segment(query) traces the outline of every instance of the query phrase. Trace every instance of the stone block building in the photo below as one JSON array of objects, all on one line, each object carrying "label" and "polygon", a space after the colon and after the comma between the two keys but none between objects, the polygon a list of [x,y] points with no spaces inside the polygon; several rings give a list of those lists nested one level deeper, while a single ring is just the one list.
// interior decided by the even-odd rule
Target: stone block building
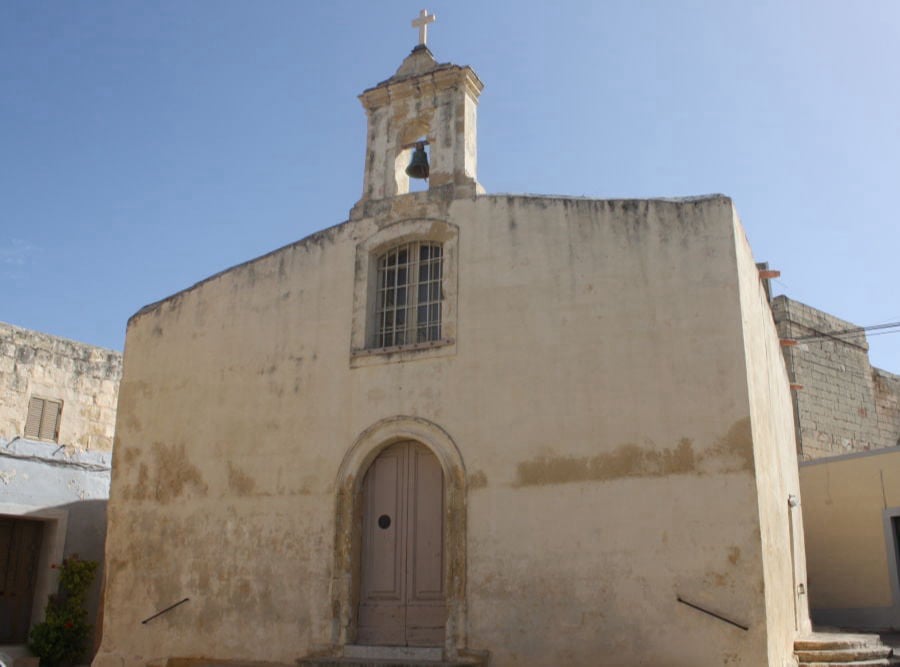
[{"label": "stone block building", "polygon": [[864,330],[857,325],[783,295],[773,298],[772,309],[780,337],[797,343],[783,348],[786,366],[792,383],[798,386],[793,397],[799,458],[806,460],[900,446],[900,376],[871,366],[868,353],[869,347]]},{"label": "stone block building", "polygon": [[[52,566],[71,554],[102,561],[117,396],[122,367],[122,355],[116,352],[0,323],[0,581],[4,582],[0,596],[0,651],[10,655],[21,652],[31,626],[42,619],[48,595],[56,591],[57,571]],[[89,614],[95,619],[100,585],[95,583]]]},{"label": "stone block building", "polygon": [[[180,664],[185,659],[325,664],[458,664],[591,666],[644,664],[773,667],[793,664],[794,639],[809,629],[802,522],[789,385],[766,293],[732,202],[722,195],[673,200],[609,200],[485,194],[476,177],[476,110],[482,83],[471,68],[439,63],[420,44],[392,77],[360,95],[368,120],[363,192],[347,221],[211,277],[140,311],[129,320],[110,501],[104,632],[95,667]],[[410,193],[409,173],[428,176],[428,190]]]},{"label": "stone block building", "polygon": [[867,337],[864,328],[783,295],[772,300],[772,310],[780,337],[790,344],[783,348],[787,372],[796,390],[792,391],[808,560],[810,612],[816,624],[870,630],[900,630],[900,585],[898,579],[900,532],[900,376],[870,365]]}]

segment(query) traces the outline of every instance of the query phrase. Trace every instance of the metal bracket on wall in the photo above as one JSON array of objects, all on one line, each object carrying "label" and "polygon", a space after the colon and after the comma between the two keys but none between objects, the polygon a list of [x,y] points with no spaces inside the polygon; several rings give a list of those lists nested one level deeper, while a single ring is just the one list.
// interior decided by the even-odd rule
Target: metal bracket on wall
[{"label": "metal bracket on wall", "polygon": [[738,623],[719,614],[711,611],[685,600],[679,596],[677,596],[676,601],[699,611],[738,628],[744,631],[748,631],[749,627]]},{"label": "metal bracket on wall", "polygon": [[151,616],[141,621],[141,624],[146,624],[150,621],[164,614],[189,601],[189,598],[185,598],[175,603]]}]

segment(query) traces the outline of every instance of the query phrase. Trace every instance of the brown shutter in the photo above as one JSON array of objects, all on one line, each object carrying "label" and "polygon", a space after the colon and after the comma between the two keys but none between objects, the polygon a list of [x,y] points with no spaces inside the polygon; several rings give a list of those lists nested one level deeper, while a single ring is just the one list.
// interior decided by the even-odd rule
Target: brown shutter
[{"label": "brown shutter", "polygon": [[24,433],[25,437],[28,438],[57,441],[58,437],[62,402],[32,397],[29,403]]},{"label": "brown shutter", "polygon": [[43,399],[31,397],[29,404],[24,433],[26,438],[39,438],[42,412],[44,403]]},{"label": "brown shutter", "polygon": [[61,403],[55,401],[45,400],[43,412],[40,423],[40,439],[49,440],[57,440]]}]

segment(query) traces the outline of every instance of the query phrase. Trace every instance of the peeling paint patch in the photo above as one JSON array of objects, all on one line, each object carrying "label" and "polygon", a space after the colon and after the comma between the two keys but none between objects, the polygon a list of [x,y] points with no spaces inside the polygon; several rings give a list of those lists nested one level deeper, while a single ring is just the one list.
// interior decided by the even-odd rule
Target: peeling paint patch
[{"label": "peeling paint patch", "polygon": [[488,480],[486,474],[482,471],[477,471],[468,476],[468,491],[484,488],[488,485]]},{"label": "peeling paint patch", "polygon": [[126,498],[138,500],[155,500],[163,504],[176,500],[190,490],[201,496],[206,495],[208,488],[198,468],[187,457],[185,444],[169,445],[155,441],[150,448],[152,463],[141,462],[139,466],[137,482],[125,489],[124,494]]},{"label": "peeling paint patch", "polygon": [[253,493],[255,489],[255,480],[237,467],[230,461],[228,463],[228,482],[230,490],[240,496],[247,496]]},{"label": "peeling paint patch", "polygon": [[738,461],[742,470],[753,470],[754,465],[753,452],[753,443],[750,418],[748,417],[735,422],[724,436],[718,439],[705,458],[732,458]]},{"label": "peeling paint patch", "polygon": [[722,573],[716,572],[709,572],[706,574],[705,581],[706,585],[720,588],[728,586],[729,581],[728,576]]},{"label": "peeling paint patch", "polygon": [[591,457],[541,457],[528,461],[520,462],[517,467],[517,478],[513,485],[517,487],[592,481],[608,481],[625,478],[660,477],[681,474],[703,474],[707,472],[735,472],[753,469],[753,453],[749,417],[736,422],[723,437],[717,439],[713,446],[700,452],[695,452],[693,440],[684,437],[672,448],[659,448],[650,443],[645,446],[629,443],[622,444],[612,451]]},{"label": "peeling paint patch", "polygon": [[683,438],[675,448],[659,449],[628,443],[621,445],[611,452],[591,457],[543,457],[518,464],[516,486],[527,486],[589,481],[605,481],[629,477],[654,477],[695,472],[695,457],[691,441]]}]

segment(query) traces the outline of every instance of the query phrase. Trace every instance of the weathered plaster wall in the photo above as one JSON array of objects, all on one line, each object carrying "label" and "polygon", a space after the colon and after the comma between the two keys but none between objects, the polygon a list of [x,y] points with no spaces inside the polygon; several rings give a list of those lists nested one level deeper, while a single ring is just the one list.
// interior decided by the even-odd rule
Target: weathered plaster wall
[{"label": "weathered plaster wall", "polygon": [[[493,665],[762,665],[769,659],[765,578],[777,583],[784,572],[766,573],[764,558],[783,559],[785,535],[772,534],[761,548],[760,533],[782,524],[760,520],[753,415],[764,410],[765,390],[747,389],[747,345],[744,341],[732,205],[724,196],[684,201],[606,201],[496,196],[449,200],[432,191],[369,205],[367,218],[333,228],[212,278],[140,313],[130,322],[119,408],[110,512],[105,633],[97,666],[139,665],[175,656],[289,661],[333,644],[347,611],[333,607],[331,589],[338,471],[348,451],[367,428],[391,416],[407,415],[439,425],[456,444],[466,469],[467,564],[461,646],[491,650]],[[356,247],[384,226],[405,218],[442,220],[459,228],[457,336],[449,354],[375,355],[365,364],[351,364]],[[678,603],[678,596],[749,626],[746,632]],[[191,601],[145,625],[139,621],[186,596]]]},{"label": "weathered plaster wall", "polygon": [[824,336],[814,340],[802,340],[807,336],[856,329],[856,325],[782,295],[773,300],[772,306],[780,337],[800,340],[797,346],[784,348],[785,361],[792,381],[804,387],[796,393],[795,404],[801,460],[807,460],[900,445],[900,377],[871,366],[868,355],[868,344],[864,332],[836,337]]},{"label": "weathered plaster wall", "polygon": [[892,517],[900,516],[900,448],[893,448],[801,463],[800,469],[807,543],[809,551],[809,593],[812,617],[817,623],[871,629],[900,628],[900,592],[897,581],[897,548],[891,522]]},{"label": "weathered plaster wall", "polygon": [[118,383],[121,377],[121,353],[0,323],[0,437],[10,440],[23,436],[29,401],[31,395],[63,401],[58,443],[76,449],[107,451],[112,449]]},{"label": "weathered plaster wall", "polygon": [[735,213],[734,218],[748,388],[750,398],[752,430],[760,522],[761,547],[763,555],[766,616],[769,632],[768,665],[790,664],[793,654],[793,642],[798,633],[811,631],[806,590],[806,564],[794,426],[789,383],[767,294],[762,284],[744,231]]}]

